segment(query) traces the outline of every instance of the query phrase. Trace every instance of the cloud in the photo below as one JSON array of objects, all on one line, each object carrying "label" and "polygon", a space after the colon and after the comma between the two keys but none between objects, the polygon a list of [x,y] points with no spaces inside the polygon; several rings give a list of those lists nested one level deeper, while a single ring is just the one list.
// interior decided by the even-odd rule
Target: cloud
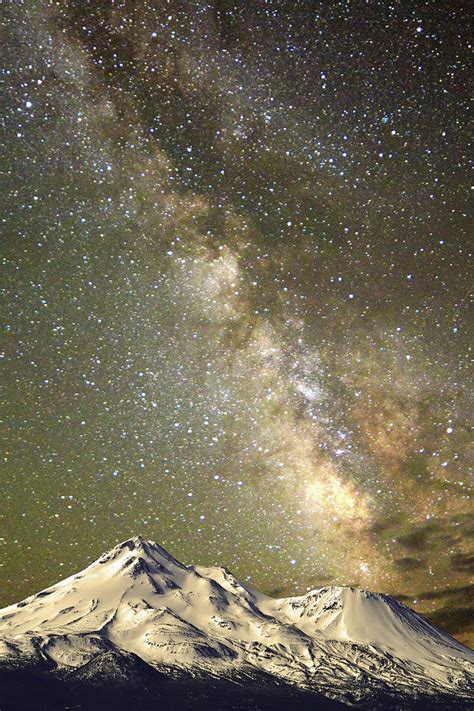
[{"label": "cloud", "polygon": [[424,566],[426,564],[418,558],[408,557],[404,557],[406,558],[395,559],[395,565],[399,570],[406,571],[414,570]]},{"label": "cloud", "polygon": [[463,573],[470,573],[474,574],[474,554],[472,553],[468,554],[461,553],[450,556],[450,566],[453,570],[462,572]]},{"label": "cloud", "polygon": [[430,536],[440,528],[432,524],[427,526],[416,529],[406,534],[397,537],[397,542],[407,549],[407,550],[421,552],[425,550]]}]

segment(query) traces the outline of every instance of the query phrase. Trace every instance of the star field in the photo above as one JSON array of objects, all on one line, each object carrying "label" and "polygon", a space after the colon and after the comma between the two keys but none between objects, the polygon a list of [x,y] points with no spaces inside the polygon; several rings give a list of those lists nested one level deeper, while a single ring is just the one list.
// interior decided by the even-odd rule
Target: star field
[{"label": "star field", "polygon": [[327,583],[352,584],[396,594],[465,641],[469,639],[467,610],[472,559],[472,483],[469,309],[471,286],[467,173],[468,119],[468,14],[462,3],[162,2],[78,1],[14,3],[2,19],[8,31],[3,73],[5,326],[5,450],[3,471],[2,604],[8,604],[74,571],[115,543],[135,533],[157,540],[184,563],[221,564],[269,594],[296,594]]}]

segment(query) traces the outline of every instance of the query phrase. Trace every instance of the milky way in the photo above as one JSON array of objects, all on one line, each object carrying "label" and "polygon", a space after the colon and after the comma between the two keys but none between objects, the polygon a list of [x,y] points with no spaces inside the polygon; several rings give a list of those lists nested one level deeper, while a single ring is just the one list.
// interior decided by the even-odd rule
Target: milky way
[{"label": "milky way", "polygon": [[6,424],[2,605],[12,602],[71,573],[115,543],[135,533],[157,540],[184,562],[223,564],[259,589],[272,594],[296,594],[327,583],[353,584],[397,594],[466,641],[473,524],[469,467],[470,421],[468,308],[470,297],[467,167],[467,11],[461,3],[149,2],[12,2],[3,19],[8,39],[3,75],[5,117],[4,262],[6,266]]}]

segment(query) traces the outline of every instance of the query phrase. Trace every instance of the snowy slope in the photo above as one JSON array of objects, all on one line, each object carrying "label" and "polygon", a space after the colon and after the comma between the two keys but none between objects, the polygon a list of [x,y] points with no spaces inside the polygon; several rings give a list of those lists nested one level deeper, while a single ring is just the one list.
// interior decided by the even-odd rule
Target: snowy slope
[{"label": "snowy slope", "polygon": [[351,588],[333,587],[314,590],[304,596],[277,600],[248,589],[225,569],[182,565],[158,545],[137,536],[117,546],[82,571],[0,612],[0,665],[14,665],[28,660],[51,668],[52,673],[78,669],[103,655],[119,651],[135,655],[156,669],[172,668],[222,677],[240,672],[268,674],[307,690],[317,691],[350,704],[384,693],[416,698],[446,695],[459,699],[474,698],[474,653],[432,626],[423,618],[390,597]]}]

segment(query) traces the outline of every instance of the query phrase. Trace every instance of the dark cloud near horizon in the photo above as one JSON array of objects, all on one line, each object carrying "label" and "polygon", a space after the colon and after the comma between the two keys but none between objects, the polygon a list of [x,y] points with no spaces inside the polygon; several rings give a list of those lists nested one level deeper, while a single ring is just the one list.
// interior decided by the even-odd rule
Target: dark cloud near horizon
[{"label": "dark cloud near horizon", "polygon": [[413,570],[424,566],[426,563],[418,558],[410,557],[406,557],[404,558],[396,559],[395,564],[400,570],[407,571]]}]

